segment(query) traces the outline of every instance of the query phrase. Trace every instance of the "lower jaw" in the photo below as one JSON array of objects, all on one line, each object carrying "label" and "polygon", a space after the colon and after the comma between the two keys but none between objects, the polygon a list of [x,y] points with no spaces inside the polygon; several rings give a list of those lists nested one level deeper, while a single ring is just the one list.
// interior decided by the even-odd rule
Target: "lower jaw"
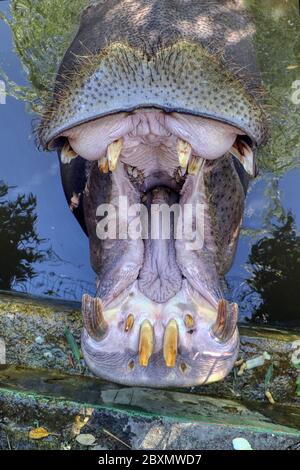
[{"label": "lower jaw", "polygon": [[[105,308],[104,313],[109,329],[105,337],[98,342],[93,339],[84,328],[82,335],[82,349],[85,361],[92,372],[103,379],[130,386],[146,386],[159,388],[178,387],[187,387],[206,384],[221,380],[229,373],[233,366],[237,356],[239,344],[239,338],[237,329],[229,342],[225,345],[214,341],[210,334],[211,329],[216,320],[217,314],[216,310],[210,303],[191,288],[186,280],[183,280],[182,288],[174,297],[164,304],[158,304],[141,293],[136,282]],[[139,347],[139,338],[141,326],[145,321],[151,322],[154,332],[154,341],[153,352],[146,367],[140,364]],[[164,355],[164,336],[168,323],[175,318],[178,328],[178,347],[175,361],[172,367],[167,366]],[[130,314],[134,319],[134,323],[126,332],[126,322]],[[193,317],[193,325],[186,323],[187,316]]]}]

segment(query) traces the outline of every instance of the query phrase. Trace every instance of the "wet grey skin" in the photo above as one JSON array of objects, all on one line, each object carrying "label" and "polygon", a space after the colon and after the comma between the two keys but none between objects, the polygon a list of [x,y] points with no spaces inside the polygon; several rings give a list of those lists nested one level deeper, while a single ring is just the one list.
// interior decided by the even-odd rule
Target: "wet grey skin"
[{"label": "wet grey skin", "polygon": [[[82,302],[83,321],[82,350],[87,365],[97,376],[123,384],[156,387],[184,387],[204,384],[223,379],[231,370],[238,354],[239,338],[237,327],[238,305],[227,302],[222,291],[222,279],[230,267],[234,258],[249,180],[255,176],[255,151],[267,140],[267,120],[261,100],[262,94],[253,43],[255,29],[241,1],[137,0],[107,0],[91,6],[83,12],[80,28],[62,62],[56,80],[52,102],[46,110],[38,130],[39,141],[44,149],[57,150],[60,156],[62,180],[68,204],[89,238],[91,264],[97,275],[96,297],[84,296]],[[130,239],[100,240],[96,231],[101,218],[96,214],[100,204],[112,202],[118,196],[126,196],[129,204],[141,202],[148,208],[153,204],[180,205],[201,203],[204,209],[202,233],[205,241],[201,247],[189,251],[185,239],[134,240]],[[235,140],[221,154],[210,155],[211,148],[216,149],[233,131]],[[178,145],[184,144],[189,159],[183,169]],[[116,158],[114,165],[109,158],[110,151]]]}]

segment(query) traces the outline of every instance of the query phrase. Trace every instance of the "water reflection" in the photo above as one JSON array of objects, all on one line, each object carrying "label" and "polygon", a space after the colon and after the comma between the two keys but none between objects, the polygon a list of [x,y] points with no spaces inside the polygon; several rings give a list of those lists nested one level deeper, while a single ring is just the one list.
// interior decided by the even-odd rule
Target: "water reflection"
[{"label": "water reflection", "polygon": [[259,296],[259,303],[255,309],[251,319],[259,323],[273,322],[299,322],[299,301],[297,296],[300,291],[300,237],[296,231],[296,226],[294,216],[290,211],[286,215],[281,217],[277,224],[274,224],[269,236],[264,237],[253,244],[251,250],[248,261],[249,270],[251,275],[246,281],[248,293],[244,294],[244,299],[252,295],[252,301],[258,300],[257,295]]},{"label": "water reflection", "polygon": [[7,200],[7,197],[10,189],[5,183],[0,181],[0,259],[4,261],[0,264],[0,289],[5,290],[10,290],[15,283],[25,282],[34,278],[37,274],[33,264],[44,260],[48,254],[40,245],[44,242],[39,237],[36,230],[36,222],[37,218],[36,209],[36,198],[31,194],[27,195],[19,194],[15,200]]}]

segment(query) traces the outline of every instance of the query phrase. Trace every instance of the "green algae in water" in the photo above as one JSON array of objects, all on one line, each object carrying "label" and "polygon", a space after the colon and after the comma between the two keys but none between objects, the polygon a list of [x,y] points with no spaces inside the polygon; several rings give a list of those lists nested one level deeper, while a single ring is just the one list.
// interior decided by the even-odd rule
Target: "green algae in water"
[{"label": "green algae in water", "polygon": [[31,103],[32,110],[39,113],[49,98],[49,92],[52,88],[58,67],[78,27],[82,10],[92,2],[88,0],[12,0],[10,8],[11,18],[5,18],[2,14],[1,19],[7,23],[11,30],[16,51],[26,72],[31,87],[21,87],[11,81],[2,67],[0,72],[8,87],[8,93],[17,98]]}]

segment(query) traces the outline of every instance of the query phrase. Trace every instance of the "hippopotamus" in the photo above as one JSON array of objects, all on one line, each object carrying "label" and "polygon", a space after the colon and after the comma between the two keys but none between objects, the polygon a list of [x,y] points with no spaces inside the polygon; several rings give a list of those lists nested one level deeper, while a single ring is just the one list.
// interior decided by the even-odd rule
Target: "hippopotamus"
[{"label": "hippopotamus", "polygon": [[[58,152],[64,191],[71,210],[89,238],[91,264],[97,277],[95,298],[85,293],[82,299],[83,330],[82,335],[82,351],[86,364],[93,373],[101,378],[126,385],[157,387],[187,387],[206,384],[223,379],[233,367],[239,350],[238,305],[225,299],[223,278],[233,262],[241,224],[248,184],[256,174],[255,154],[268,137],[268,119],[264,110],[263,93],[254,47],[255,28],[242,1],[179,0],[106,0],[94,3],[83,11],[78,31],[59,67],[50,103],[45,110],[37,130],[39,141],[43,149]],[[130,206],[140,205],[148,211],[152,207],[190,207],[188,221],[201,242],[190,247],[189,234],[164,236],[159,228],[156,238],[151,235],[158,222],[152,216],[137,218],[141,226],[147,225],[146,236],[127,237],[119,227],[115,236],[100,236],[99,226],[107,217],[122,224],[133,220],[132,212],[123,210],[108,213],[111,206],[116,207],[121,197]],[[196,206],[201,207],[200,225],[196,223]],[[170,218],[173,229],[179,219],[173,213]]]}]

